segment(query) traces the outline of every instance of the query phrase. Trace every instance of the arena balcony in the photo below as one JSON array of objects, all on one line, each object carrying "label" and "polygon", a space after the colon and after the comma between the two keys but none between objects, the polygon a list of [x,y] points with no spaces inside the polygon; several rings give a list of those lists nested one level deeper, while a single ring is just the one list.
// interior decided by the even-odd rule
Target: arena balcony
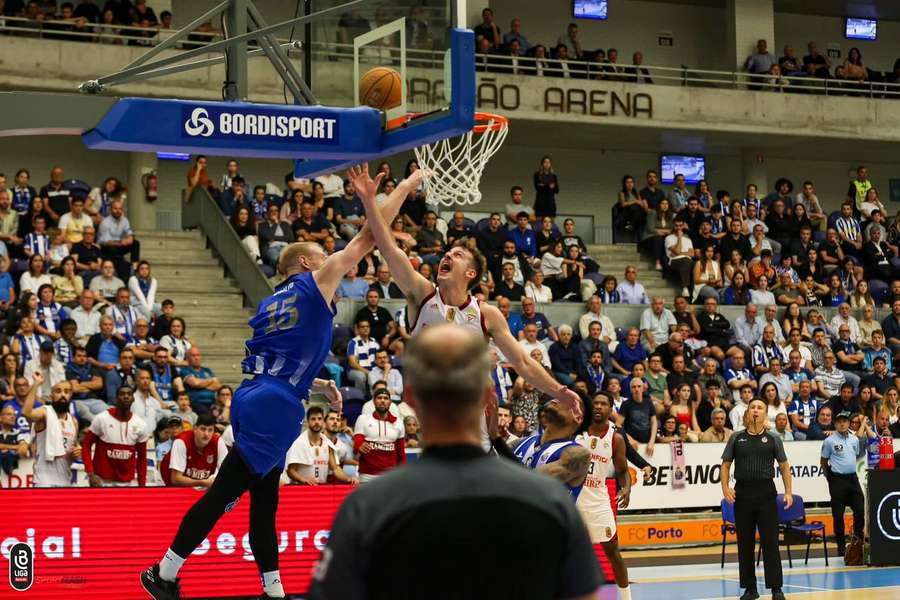
[{"label": "arena balcony", "polygon": [[[883,82],[859,84],[804,77],[754,75],[730,71],[644,65],[636,73],[631,65],[614,66],[607,63],[565,62],[490,54],[477,56],[478,108],[499,113],[555,132],[586,134],[585,125],[597,126],[596,132],[637,127],[677,132],[732,135],[751,134],[761,139],[783,136],[895,142],[900,135],[900,84]],[[170,34],[169,30],[99,25],[78,29],[56,21],[35,22],[7,17],[0,24],[0,52],[5,57],[0,69],[5,89],[74,91],[81,82],[122,67]],[[337,106],[353,104],[353,46],[315,39],[311,46],[313,79],[320,102]],[[175,74],[148,81],[136,81],[117,88],[117,95],[220,99],[224,68],[220,62],[196,71]],[[441,104],[444,90],[442,53],[408,48],[406,53],[409,109],[424,112]],[[251,69],[251,101],[284,103],[282,81],[272,69]],[[368,59],[373,65],[396,61],[396,49],[384,47]],[[299,67],[304,61],[304,48],[288,39],[283,45]],[[191,47],[219,38],[217,33],[195,32],[196,41],[185,42]]]}]

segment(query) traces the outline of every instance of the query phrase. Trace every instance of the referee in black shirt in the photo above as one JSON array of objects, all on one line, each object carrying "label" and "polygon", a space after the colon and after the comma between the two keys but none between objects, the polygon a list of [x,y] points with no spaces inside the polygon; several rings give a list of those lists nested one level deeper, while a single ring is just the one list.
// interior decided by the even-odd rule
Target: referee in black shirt
[{"label": "referee in black shirt", "polygon": [[[754,560],[755,532],[759,531],[764,561],[765,585],[772,590],[772,600],[784,600],[782,568],[778,542],[778,511],[776,503],[775,473],[774,462],[778,462],[785,489],[784,500],[786,509],[792,505],[792,482],[790,468],[781,439],[766,430],[767,405],[761,399],[755,398],[750,403],[745,417],[746,429],[736,432],[729,438],[722,456],[721,483],[725,500],[735,505],[735,522],[737,537],[740,585],[745,591],[740,600],[754,600],[758,598]],[[729,486],[732,463],[735,463],[734,475],[736,482],[734,490]]]},{"label": "referee in black shirt", "polygon": [[336,517],[326,549],[315,571],[309,598],[314,600],[531,599],[593,599],[603,579],[587,531],[566,489],[555,480],[509,461],[486,455],[480,448],[480,423],[484,418],[485,402],[493,392],[487,346],[484,339],[459,326],[441,325],[425,329],[404,351],[405,400],[416,409],[421,425],[424,451],[419,460],[392,471],[358,489],[345,500]]}]

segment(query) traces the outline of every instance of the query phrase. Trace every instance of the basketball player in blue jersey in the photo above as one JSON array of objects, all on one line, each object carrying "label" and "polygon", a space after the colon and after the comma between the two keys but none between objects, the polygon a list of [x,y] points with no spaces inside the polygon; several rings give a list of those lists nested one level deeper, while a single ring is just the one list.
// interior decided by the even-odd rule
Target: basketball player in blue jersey
[{"label": "basketball player in blue jersey", "polygon": [[[327,256],[320,245],[310,242],[295,243],[284,249],[278,263],[286,277],[272,296],[262,301],[249,323],[254,334],[246,344],[247,356],[242,363],[243,372],[254,376],[244,381],[235,393],[231,408],[231,417],[235,443],[219,470],[214,483],[186,514],[171,546],[161,561],[141,574],[141,584],[154,600],[177,600],[181,597],[177,573],[186,559],[210,532],[220,517],[233,507],[246,490],[250,492],[249,542],[263,581],[263,599],[284,597],[278,566],[278,549],[275,526],[279,482],[287,451],[300,432],[304,415],[303,403],[331,347],[335,291],[346,273],[373,249],[373,239],[368,228],[364,228],[343,250]],[[414,175],[400,183],[382,205],[385,219],[393,220],[403,201],[420,183],[421,175]],[[365,166],[352,169],[348,174],[360,195],[373,198],[383,174],[372,180]]]},{"label": "basketball player in blue jersey", "polygon": [[[540,431],[518,442],[513,449],[514,456],[526,467],[542,472],[559,480],[568,488],[574,502],[578,499],[592,460],[590,450],[577,443],[576,436],[584,430],[582,419],[575,419],[570,411],[561,409],[558,403],[550,401],[542,406],[539,413]],[[578,402],[580,406],[584,402],[579,396]]]},{"label": "basketball player in blue jersey", "polygon": [[389,267],[393,278],[407,298],[407,316],[412,336],[429,326],[441,323],[453,323],[479,332],[492,340],[517,373],[542,392],[560,402],[581,421],[583,408],[577,394],[560,383],[538,362],[531,358],[524,348],[511,334],[507,321],[495,306],[480,303],[468,291],[480,281],[484,266],[484,260],[480,253],[457,245],[445,253],[437,266],[437,287],[413,268],[407,256],[397,245],[382,211],[378,207],[375,198],[361,195],[369,224],[380,254]]}]

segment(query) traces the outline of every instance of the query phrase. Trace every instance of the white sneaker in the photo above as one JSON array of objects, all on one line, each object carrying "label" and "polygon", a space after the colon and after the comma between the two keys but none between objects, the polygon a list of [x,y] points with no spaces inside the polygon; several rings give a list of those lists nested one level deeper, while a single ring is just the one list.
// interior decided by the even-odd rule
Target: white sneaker
[{"label": "white sneaker", "polygon": [[681,295],[689,298],[690,297],[690,293],[688,288],[686,287],[685,286],[682,290]]}]

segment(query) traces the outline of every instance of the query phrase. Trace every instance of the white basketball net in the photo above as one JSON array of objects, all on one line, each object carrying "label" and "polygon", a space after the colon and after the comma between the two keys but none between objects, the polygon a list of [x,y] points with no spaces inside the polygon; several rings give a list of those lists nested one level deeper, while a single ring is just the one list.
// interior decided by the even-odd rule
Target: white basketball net
[{"label": "white basketball net", "polygon": [[447,138],[419,147],[414,150],[420,168],[424,170],[424,184],[429,202],[439,202],[445,206],[477,204],[482,197],[479,186],[483,171],[489,160],[500,148],[508,134],[508,122],[487,117],[475,127],[480,130],[482,125],[485,129],[480,132],[472,131],[455,138]]}]

